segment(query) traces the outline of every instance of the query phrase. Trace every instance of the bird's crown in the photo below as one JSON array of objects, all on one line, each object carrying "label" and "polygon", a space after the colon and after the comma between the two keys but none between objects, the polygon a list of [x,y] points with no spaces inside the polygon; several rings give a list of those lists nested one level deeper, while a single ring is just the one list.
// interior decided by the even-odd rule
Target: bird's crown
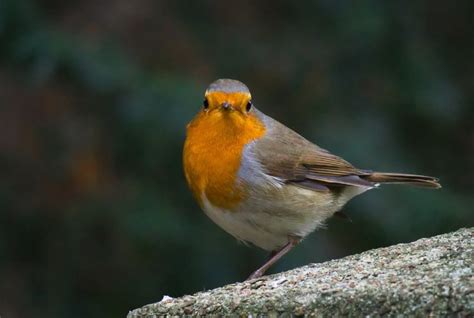
[{"label": "bird's crown", "polygon": [[229,79],[219,79],[210,84],[206,91],[206,93],[216,92],[233,93],[245,93],[250,94],[250,92],[247,86],[243,83],[237,80]]}]

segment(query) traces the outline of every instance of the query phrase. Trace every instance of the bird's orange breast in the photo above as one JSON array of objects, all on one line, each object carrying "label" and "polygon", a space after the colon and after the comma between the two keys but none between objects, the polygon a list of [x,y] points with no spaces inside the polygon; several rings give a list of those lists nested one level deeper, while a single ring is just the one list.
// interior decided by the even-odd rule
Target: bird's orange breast
[{"label": "bird's orange breast", "polygon": [[246,114],[216,111],[212,112],[201,111],[187,127],[187,135],[184,147],[183,158],[184,171],[188,183],[195,197],[202,207],[203,194],[214,206],[226,209],[233,209],[241,200],[245,199],[246,193],[245,185],[239,183],[238,174],[245,145],[263,136],[265,132],[265,126],[255,114]]}]

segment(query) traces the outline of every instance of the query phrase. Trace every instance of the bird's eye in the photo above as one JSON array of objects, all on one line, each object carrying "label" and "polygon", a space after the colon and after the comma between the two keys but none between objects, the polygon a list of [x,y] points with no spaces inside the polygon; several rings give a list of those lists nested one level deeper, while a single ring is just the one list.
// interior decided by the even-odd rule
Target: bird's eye
[{"label": "bird's eye", "polygon": [[249,100],[246,106],[246,111],[249,112],[251,110],[252,106],[252,102],[250,101]]},{"label": "bird's eye", "polygon": [[207,110],[209,106],[209,103],[206,97],[203,102],[203,107],[206,111]]}]

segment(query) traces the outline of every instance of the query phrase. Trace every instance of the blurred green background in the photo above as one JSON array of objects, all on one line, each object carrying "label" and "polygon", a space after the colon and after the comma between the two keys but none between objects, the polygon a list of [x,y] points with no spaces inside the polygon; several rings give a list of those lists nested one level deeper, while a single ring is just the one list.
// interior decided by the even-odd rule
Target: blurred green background
[{"label": "blurred green background", "polygon": [[0,0],[0,316],[5,317],[122,317],[131,309],[161,299],[164,294],[175,297],[242,280],[267,258],[262,250],[243,246],[211,222],[198,208],[186,186],[181,168],[181,154],[186,125],[201,106],[204,90],[210,82],[222,76],[241,80],[250,87],[256,107],[361,168],[434,175],[440,178],[444,188],[438,191],[390,185],[357,198],[344,207],[354,222],[331,219],[327,228],[315,233],[273,268],[273,272],[438,234],[474,225],[473,203],[474,177],[474,1],[359,1],[356,7],[344,1],[152,1],[106,0],[102,1]]}]

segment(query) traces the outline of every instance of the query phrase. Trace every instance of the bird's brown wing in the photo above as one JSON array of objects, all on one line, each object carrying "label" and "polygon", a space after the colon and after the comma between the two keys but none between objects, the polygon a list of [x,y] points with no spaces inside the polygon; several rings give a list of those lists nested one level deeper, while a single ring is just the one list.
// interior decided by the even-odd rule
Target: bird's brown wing
[{"label": "bird's brown wing", "polygon": [[345,160],[310,142],[292,130],[284,126],[280,123],[266,116],[265,121],[267,126],[268,132],[263,138],[256,141],[253,151],[257,159],[268,174],[281,179],[285,182],[294,184],[317,191],[327,191],[333,187],[350,185],[355,186],[371,187],[375,184],[360,177],[370,175],[370,172],[358,169]]}]

